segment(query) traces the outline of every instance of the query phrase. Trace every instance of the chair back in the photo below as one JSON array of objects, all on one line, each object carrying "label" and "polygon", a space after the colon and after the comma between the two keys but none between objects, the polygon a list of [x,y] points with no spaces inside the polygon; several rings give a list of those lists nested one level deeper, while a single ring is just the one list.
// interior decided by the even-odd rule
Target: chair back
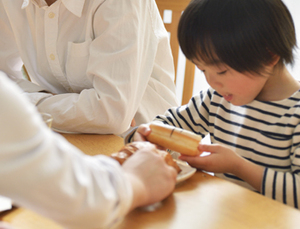
[{"label": "chair back", "polygon": [[[156,2],[162,18],[164,21],[164,14],[166,10],[170,11],[172,12],[172,16],[170,21],[164,22],[166,30],[170,33],[170,44],[174,61],[175,71],[175,84],[178,72],[179,45],[177,38],[177,29],[180,17],[182,13],[187,6],[191,0],[156,0]],[[180,103],[185,104],[189,101],[193,94],[194,81],[195,71],[195,65],[189,60],[185,59],[184,83],[183,84],[182,101]]]}]

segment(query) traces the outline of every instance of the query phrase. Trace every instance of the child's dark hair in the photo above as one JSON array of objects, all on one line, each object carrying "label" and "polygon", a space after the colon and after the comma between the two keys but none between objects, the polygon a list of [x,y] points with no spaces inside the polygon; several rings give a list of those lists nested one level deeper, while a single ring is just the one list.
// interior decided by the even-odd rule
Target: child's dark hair
[{"label": "child's dark hair", "polygon": [[192,0],[181,16],[178,29],[178,38],[181,48],[187,59],[203,61],[208,64],[214,64],[221,62],[240,72],[260,72],[263,66],[271,62],[275,54],[280,57],[279,63],[293,64],[293,49],[296,48],[296,40],[294,24],[290,13],[287,8],[281,0]]}]

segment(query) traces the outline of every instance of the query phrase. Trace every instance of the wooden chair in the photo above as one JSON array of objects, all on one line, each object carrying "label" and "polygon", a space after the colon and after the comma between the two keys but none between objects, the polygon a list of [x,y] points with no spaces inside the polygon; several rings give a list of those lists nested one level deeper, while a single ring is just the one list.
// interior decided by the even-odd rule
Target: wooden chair
[{"label": "wooden chair", "polygon": [[[180,17],[182,13],[187,6],[191,0],[156,0],[157,5],[161,16],[164,20],[164,10],[168,10],[172,11],[172,16],[171,23],[164,22],[166,29],[170,34],[170,43],[174,60],[175,72],[175,84],[176,82],[176,78],[178,70],[179,44],[177,38],[177,29]],[[195,65],[188,60],[186,60],[185,67],[184,79],[182,99],[182,104],[186,104],[192,96],[193,92],[194,79],[195,71]]]}]

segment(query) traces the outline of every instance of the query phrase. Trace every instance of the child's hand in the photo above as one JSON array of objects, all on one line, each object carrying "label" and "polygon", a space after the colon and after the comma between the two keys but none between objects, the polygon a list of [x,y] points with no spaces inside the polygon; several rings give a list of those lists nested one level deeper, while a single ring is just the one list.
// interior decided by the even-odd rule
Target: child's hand
[{"label": "child's hand", "polygon": [[144,124],[140,125],[137,129],[135,134],[134,135],[133,140],[136,141],[148,141],[146,140],[146,136],[148,136],[150,134],[151,130],[148,124]]},{"label": "child's hand", "polygon": [[235,173],[236,166],[240,159],[241,160],[243,159],[228,147],[218,144],[207,145],[205,144],[199,144],[198,149],[203,152],[207,152],[211,153],[210,155],[206,156],[197,156],[193,157],[189,156],[184,156],[182,155],[178,158],[180,159],[187,162],[193,167],[204,170],[209,172],[220,173]]},{"label": "child's hand", "polygon": [[[151,129],[149,125],[147,124],[141,124],[137,129],[134,135],[133,140],[134,141],[147,141],[147,138],[146,137],[151,133]],[[159,145],[156,145],[156,148],[162,150],[166,150],[166,148]]]},{"label": "child's hand", "polygon": [[228,147],[218,144],[207,145],[203,144],[199,144],[198,149],[204,152],[210,152],[210,155],[201,157],[202,156],[189,157],[191,156],[181,156],[178,158],[187,162],[192,166],[209,172],[220,173],[230,173],[235,175],[241,179],[248,183],[258,191],[261,191],[261,186],[264,172],[265,168],[249,161],[240,156]]}]

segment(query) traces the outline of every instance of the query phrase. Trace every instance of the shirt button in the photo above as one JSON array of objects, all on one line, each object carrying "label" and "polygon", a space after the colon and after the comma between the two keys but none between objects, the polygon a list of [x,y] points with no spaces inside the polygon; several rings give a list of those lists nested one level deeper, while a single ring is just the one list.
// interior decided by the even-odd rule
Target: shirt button
[{"label": "shirt button", "polygon": [[48,17],[52,19],[53,18],[55,17],[55,13],[51,12],[48,14]]},{"label": "shirt button", "polygon": [[54,54],[50,54],[50,56],[49,56],[51,60],[55,60],[55,55]]}]

